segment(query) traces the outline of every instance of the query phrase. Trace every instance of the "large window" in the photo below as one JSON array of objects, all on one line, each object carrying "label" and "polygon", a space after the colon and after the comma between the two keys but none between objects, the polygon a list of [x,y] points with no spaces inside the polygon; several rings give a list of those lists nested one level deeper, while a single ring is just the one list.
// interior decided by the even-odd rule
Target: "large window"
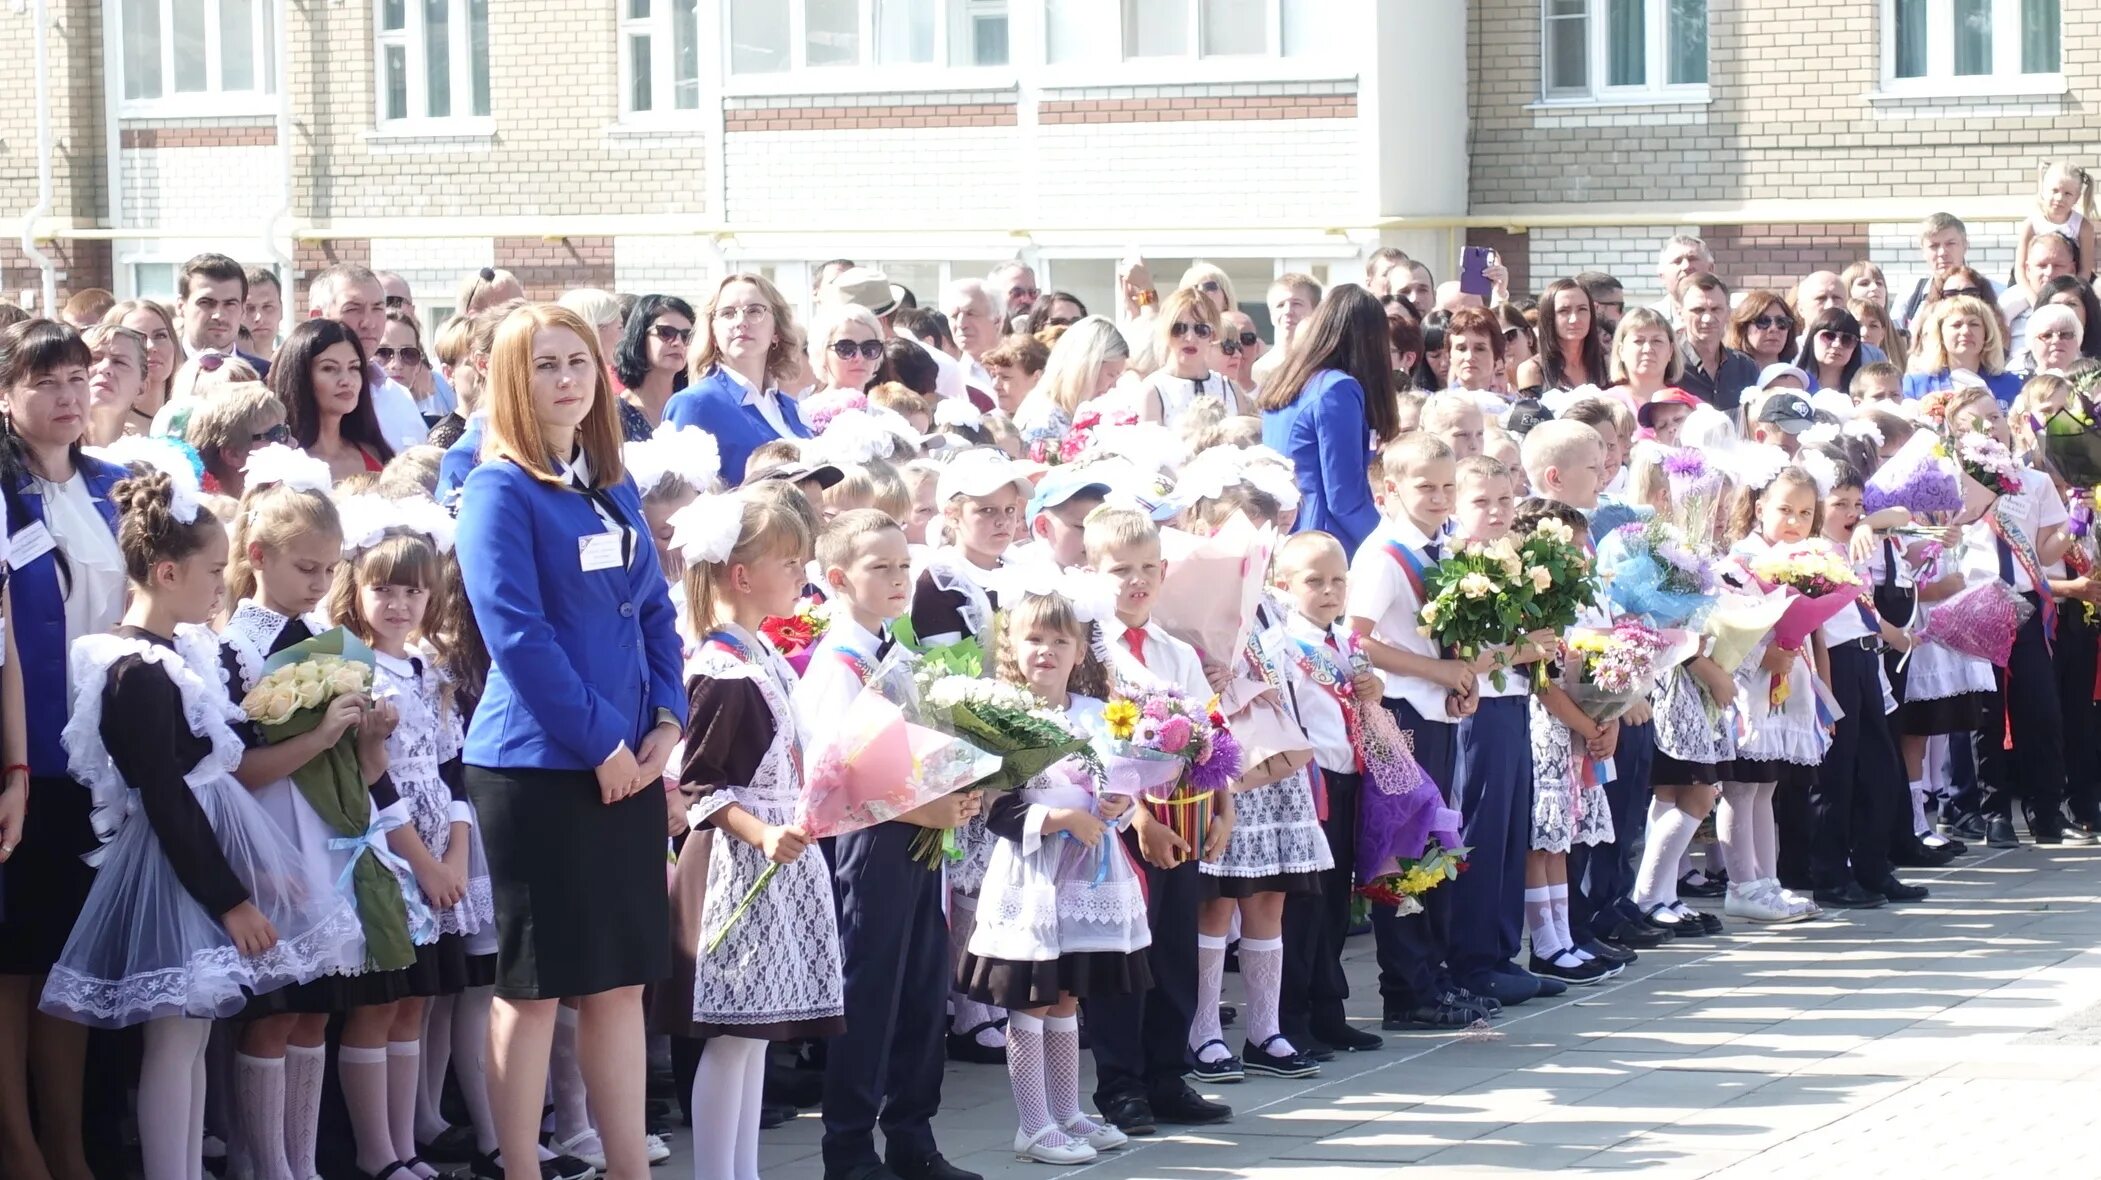
[{"label": "large window", "polygon": [[225,99],[239,95],[260,98],[275,92],[276,43],[273,0],[121,0],[118,10],[124,105],[145,110],[207,104],[222,110]]},{"label": "large window", "polygon": [[1053,63],[1114,61],[1136,59],[1295,57],[1313,52],[1319,13],[1328,0],[1048,0],[1045,11],[1049,61]]},{"label": "large window", "polygon": [[377,0],[375,53],[378,121],[382,124],[483,118],[490,115],[488,0]]},{"label": "large window", "polygon": [[1546,100],[1601,101],[1694,95],[1703,92],[1708,79],[1708,0],[1543,0],[1542,37],[1543,89]]},{"label": "large window", "polygon": [[699,53],[697,0],[621,0],[620,64],[624,113],[637,114],[699,109]]},{"label": "large window", "polygon": [[2024,89],[2061,75],[2061,0],[1884,0],[1884,88],[1925,93],[1960,93],[1996,89]]},{"label": "large window", "polygon": [[[735,74],[759,74],[791,70],[909,65],[998,66],[1007,64],[1009,51],[1009,0],[727,0],[729,70]],[[692,0],[649,0],[658,5]]]}]

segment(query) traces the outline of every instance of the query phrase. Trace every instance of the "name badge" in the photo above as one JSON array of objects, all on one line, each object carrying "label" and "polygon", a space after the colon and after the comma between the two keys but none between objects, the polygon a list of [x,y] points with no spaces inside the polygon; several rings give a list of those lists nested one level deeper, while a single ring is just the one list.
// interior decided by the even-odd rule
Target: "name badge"
[{"label": "name badge", "polygon": [[18,571],[40,557],[56,549],[55,540],[45,524],[39,520],[25,527],[13,535],[8,560],[10,567]]},{"label": "name badge", "polygon": [[579,538],[580,567],[583,572],[619,568],[622,564],[622,538],[619,532],[606,532]]}]

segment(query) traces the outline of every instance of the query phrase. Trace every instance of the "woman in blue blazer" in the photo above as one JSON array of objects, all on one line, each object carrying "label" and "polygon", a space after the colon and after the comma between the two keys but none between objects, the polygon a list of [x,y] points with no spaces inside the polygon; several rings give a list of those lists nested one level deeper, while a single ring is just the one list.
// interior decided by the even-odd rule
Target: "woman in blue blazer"
[{"label": "woman in blue blazer", "polygon": [[665,423],[700,427],[714,436],[720,449],[722,478],[732,486],[741,482],[750,453],[774,439],[811,437],[795,402],[776,387],[798,370],[801,342],[791,310],[778,291],[763,275],[743,273],[727,276],[702,312],[705,324],[693,362],[694,383],[674,396],[665,408]]},{"label": "woman in blue blazer", "polygon": [[1296,530],[1323,530],[1335,535],[1351,555],[1381,521],[1371,494],[1370,464],[1373,451],[1397,433],[1397,411],[1385,313],[1379,300],[1354,283],[1332,288],[1301,331],[1300,340],[1259,394],[1265,444],[1292,459],[1302,499],[1296,522]]},{"label": "woman in blue blazer", "polygon": [[[19,664],[26,696],[27,754],[7,748],[0,803],[27,803],[19,837],[0,824],[0,881],[5,881],[6,909],[0,920],[0,1022],[9,1028],[3,1041],[19,1051],[33,1042],[38,1066],[59,1062],[55,1075],[38,1070],[31,1079],[43,1133],[38,1139],[16,1134],[30,1126],[27,1095],[12,1086],[0,1090],[0,1157],[32,1174],[88,1176],[82,1129],[82,1080],[87,1030],[36,1011],[45,976],[65,946],[95,875],[80,857],[96,848],[88,789],[70,777],[61,737],[69,716],[68,650],[72,640],[111,629],[123,614],[126,586],[110,489],[126,472],[81,453],[92,351],[72,328],[47,320],[29,320],[0,332],[0,392],[7,418],[0,440],[0,491],[10,535],[12,664]],[[30,1077],[24,1060],[0,1064],[14,1078]]]},{"label": "woman in blue blazer", "polygon": [[465,590],[493,661],[483,697],[474,712],[464,750],[467,786],[478,809],[494,892],[499,944],[493,1045],[508,1065],[491,1073],[499,1144],[508,1180],[540,1180],[536,1138],[558,999],[579,996],[580,1043],[599,1046],[583,1060],[611,1177],[636,1180],[646,1174],[642,987],[669,974],[663,770],[686,717],[674,613],[636,489],[622,468],[619,418],[592,328],[567,309],[544,304],[515,309],[497,329],[488,372],[483,462],[466,478],[456,543]]}]

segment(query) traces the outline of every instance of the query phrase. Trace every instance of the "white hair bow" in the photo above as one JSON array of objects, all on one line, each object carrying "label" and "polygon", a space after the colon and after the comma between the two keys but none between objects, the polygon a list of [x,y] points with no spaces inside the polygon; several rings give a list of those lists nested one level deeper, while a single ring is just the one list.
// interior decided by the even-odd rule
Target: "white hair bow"
[{"label": "white hair bow", "polygon": [[271,484],[281,484],[297,490],[327,493],[333,485],[333,479],[327,463],[297,448],[284,444],[272,444],[250,452],[243,468],[247,487],[252,489]]},{"label": "white hair bow", "polygon": [[378,545],[391,532],[399,530],[424,536],[442,554],[450,552],[454,541],[455,523],[452,517],[433,501],[424,498],[390,499],[371,492],[337,498],[337,509],[343,532],[342,550],[346,555],[358,553]]},{"label": "white hair bow", "polygon": [[697,492],[710,488],[720,472],[720,452],[716,439],[708,431],[692,426],[678,426],[667,423],[658,427],[652,437],[623,445],[623,462],[635,481],[640,495],[647,498],[667,476],[677,476]]},{"label": "white hair bow", "polygon": [[1107,575],[1084,570],[1063,570],[1046,585],[1028,585],[1023,588],[1024,596],[1042,597],[1061,596],[1071,605],[1076,618],[1083,623],[1098,624],[1114,618],[1119,594],[1115,580]]},{"label": "white hair bow", "polygon": [[1870,439],[1879,448],[1887,443],[1883,433],[1871,417],[1861,416],[1848,419],[1841,428],[1841,432],[1844,436]]},{"label": "white hair bow", "polygon": [[194,524],[200,510],[202,489],[195,458],[184,448],[165,437],[141,436],[123,436],[105,447],[84,448],[84,453],[125,468],[142,465],[167,475],[171,481],[170,513],[183,524]]},{"label": "white hair bow", "polygon": [[1721,462],[1741,485],[1756,489],[1764,489],[1789,463],[1788,455],[1777,446],[1757,443],[1739,443],[1719,455]]},{"label": "white hair bow", "polygon": [[1839,475],[1836,463],[1824,452],[1806,449],[1797,455],[1795,463],[1809,475],[1815,484],[1820,498],[1828,497],[1835,486]]},{"label": "white hair bow", "polygon": [[966,398],[942,399],[934,408],[933,421],[936,426],[948,426],[978,429],[982,426],[983,416],[976,406]]},{"label": "white hair bow", "polygon": [[1805,450],[1836,442],[1841,434],[1840,426],[1832,423],[1820,422],[1806,430],[1798,437],[1799,446]]},{"label": "white hair bow", "polygon": [[745,499],[739,492],[701,495],[668,518],[673,532],[669,545],[689,563],[719,564],[727,560],[735,548],[741,533]]},{"label": "white hair bow", "polygon": [[846,408],[834,414],[812,448],[824,459],[836,463],[862,464],[878,458],[887,459],[895,452],[898,438],[894,430],[870,411]]}]

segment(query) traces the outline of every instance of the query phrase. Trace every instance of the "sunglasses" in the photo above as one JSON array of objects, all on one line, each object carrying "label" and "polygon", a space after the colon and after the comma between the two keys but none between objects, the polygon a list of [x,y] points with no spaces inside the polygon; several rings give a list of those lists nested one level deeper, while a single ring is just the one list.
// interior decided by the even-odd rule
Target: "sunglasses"
[{"label": "sunglasses", "polygon": [[1069,327],[1078,321],[1072,317],[1057,316],[1053,316],[1046,319],[1046,326]]},{"label": "sunglasses", "polygon": [[424,363],[424,355],[419,348],[412,346],[405,346],[399,349],[387,346],[381,346],[373,350],[373,357],[382,364],[392,363],[397,357],[404,365],[419,366]]},{"label": "sunglasses", "polygon": [[251,445],[285,444],[289,442],[292,436],[288,425],[280,423],[260,432],[250,433]]},{"label": "sunglasses", "polygon": [[837,340],[830,345],[831,352],[842,360],[850,360],[857,354],[866,360],[878,360],[883,354],[884,348],[883,342],[876,340],[857,341]]},{"label": "sunglasses", "polygon": [[1217,293],[1222,291],[1222,285],[1216,280],[1204,280],[1199,285],[1199,289],[1209,293]]},{"label": "sunglasses", "polygon": [[400,309],[407,305],[409,299],[405,296],[395,295],[386,295],[383,300],[384,307],[388,309]]},{"label": "sunglasses", "polygon": [[1400,293],[1390,293],[1380,297],[1381,306],[1390,306],[1396,304],[1408,302],[1406,296]]},{"label": "sunglasses", "polygon": [[1259,335],[1253,331],[1242,331],[1238,337],[1238,343],[1244,348],[1254,348],[1260,341]]},{"label": "sunglasses", "polygon": [[1199,322],[1176,321],[1170,328],[1172,337],[1178,339],[1192,333],[1199,339],[1211,339],[1216,332],[1210,324]]},{"label": "sunglasses", "polygon": [[1791,331],[1794,327],[1791,319],[1785,317],[1762,315],[1750,321],[1748,326],[1761,330],[1768,330],[1774,328],[1781,328]]},{"label": "sunglasses", "polygon": [[648,332],[663,343],[690,343],[695,331],[690,328],[680,328],[672,325],[659,323],[651,326]]},{"label": "sunglasses", "polygon": [[1982,291],[1977,287],[1949,287],[1942,290],[1942,298],[1965,296],[1975,298],[1982,298]]},{"label": "sunglasses", "polygon": [[1822,330],[1817,333],[1820,341],[1827,341],[1844,346],[1849,346],[1855,343],[1857,339],[1856,334],[1847,332],[1832,330]]},{"label": "sunglasses", "polygon": [[1223,355],[1230,357],[1238,356],[1243,351],[1243,347],[1236,339],[1228,338],[1220,342],[1220,349]]}]

